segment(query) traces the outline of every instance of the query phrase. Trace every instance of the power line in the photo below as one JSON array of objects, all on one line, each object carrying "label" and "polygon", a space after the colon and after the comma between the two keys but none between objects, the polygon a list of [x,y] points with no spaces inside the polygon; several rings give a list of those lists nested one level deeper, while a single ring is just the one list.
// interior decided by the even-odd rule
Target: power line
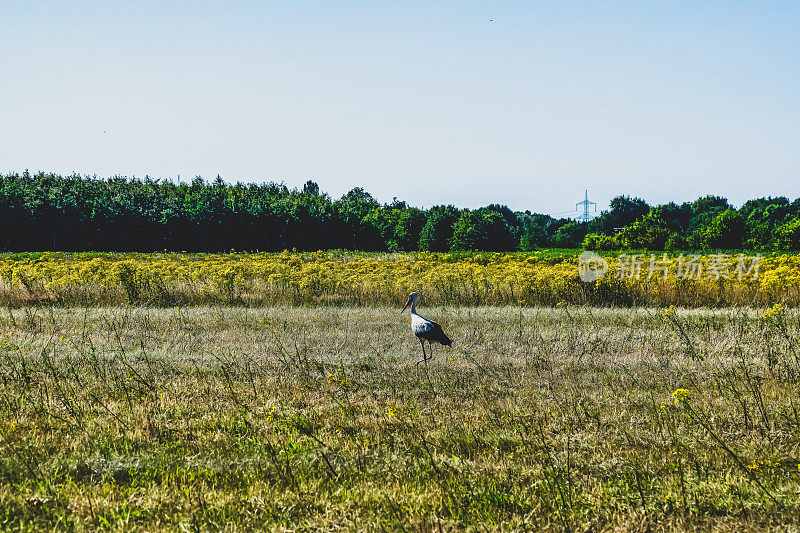
[{"label": "power line", "polygon": [[479,201],[473,202],[459,202],[459,205],[469,206],[476,205],[488,205],[492,203],[501,203],[514,202],[526,200],[530,200],[547,198],[570,195],[575,193],[579,191],[570,191],[566,192],[554,193],[542,195],[511,198],[494,202]]}]

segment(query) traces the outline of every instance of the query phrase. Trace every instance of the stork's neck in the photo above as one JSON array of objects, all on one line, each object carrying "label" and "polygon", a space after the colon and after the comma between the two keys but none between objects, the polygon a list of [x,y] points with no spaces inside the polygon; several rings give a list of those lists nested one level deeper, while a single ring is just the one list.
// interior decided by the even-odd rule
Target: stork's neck
[{"label": "stork's neck", "polygon": [[417,314],[416,311],[416,301],[414,300],[412,300],[411,307],[411,314]]}]

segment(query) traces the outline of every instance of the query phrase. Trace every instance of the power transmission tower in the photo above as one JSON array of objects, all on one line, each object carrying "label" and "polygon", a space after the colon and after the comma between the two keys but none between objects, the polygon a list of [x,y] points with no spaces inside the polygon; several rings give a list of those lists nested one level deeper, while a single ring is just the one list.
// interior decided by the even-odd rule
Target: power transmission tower
[{"label": "power transmission tower", "polygon": [[577,217],[578,220],[588,224],[588,222],[591,218],[589,211],[589,205],[594,205],[594,212],[598,211],[597,210],[597,203],[588,201],[588,190],[585,190],[585,196],[584,201],[576,203],[576,211],[579,205],[583,205],[583,214]]}]

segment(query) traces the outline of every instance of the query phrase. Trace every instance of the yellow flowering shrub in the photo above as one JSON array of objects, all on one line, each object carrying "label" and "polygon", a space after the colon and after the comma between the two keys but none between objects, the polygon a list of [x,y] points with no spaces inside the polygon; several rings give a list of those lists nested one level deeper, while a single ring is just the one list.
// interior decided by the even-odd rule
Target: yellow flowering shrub
[{"label": "yellow flowering shrub", "polygon": [[640,257],[639,270],[632,273],[624,258],[606,257],[608,270],[605,276],[589,284],[580,280],[577,254],[563,253],[557,256],[548,252],[451,254],[443,253],[376,254],[332,252],[295,253],[286,251],[279,253],[190,254],[182,253],[136,254],[60,253],[29,254],[23,257],[0,255],[0,304],[21,305],[33,301],[49,301],[64,304],[132,304],[163,305],[237,303],[252,305],[309,305],[328,304],[339,305],[398,304],[412,291],[419,292],[428,305],[548,305],[565,304],[682,306],[771,305],[777,302],[792,306],[800,302],[800,255],[777,255],[762,258],[757,274],[737,271],[737,257],[726,256],[725,268],[717,277],[722,259],[712,256],[696,256],[691,260],[702,269],[703,275],[686,276],[687,265],[672,257],[669,264],[653,274],[649,256]]}]

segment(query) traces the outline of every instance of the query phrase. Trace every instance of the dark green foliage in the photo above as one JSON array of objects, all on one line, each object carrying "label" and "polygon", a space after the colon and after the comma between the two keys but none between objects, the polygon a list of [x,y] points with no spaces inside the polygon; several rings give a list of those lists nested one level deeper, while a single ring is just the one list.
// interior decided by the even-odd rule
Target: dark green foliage
[{"label": "dark green foliage", "polygon": [[451,250],[473,250],[477,249],[479,237],[479,220],[476,214],[469,211],[463,211],[454,225],[454,232],[451,241]]},{"label": "dark green foliage", "polygon": [[[673,202],[653,207],[643,214],[644,201],[620,196],[611,201],[612,209],[604,212],[589,224],[589,234],[584,242],[584,248],[596,250],[629,249],[670,250],[696,249],[701,250],[726,249],[754,249],[795,250],[800,248],[792,223],[800,218],[800,200],[790,201],[786,198],[762,198],[749,201],[736,211],[725,198],[714,196],[704,196],[691,203],[677,204]],[[559,242],[568,242],[559,234]],[[623,221],[628,221],[624,226],[616,226]]]},{"label": "dark green foliage", "polygon": [[27,173],[0,175],[0,251],[56,250],[63,251],[194,251],[199,252],[343,249],[369,251],[458,250],[509,251],[556,247],[606,250],[627,248],[656,250],[713,249],[798,250],[797,221],[800,217],[800,199],[792,201],[784,197],[752,199],[736,211],[723,196],[705,196],[682,204],[670,203],[651,207],[643,199],[620,195],[611,200],[609,208],[587,224],[543,214],[513,211],[506,206],[494,204],[474,210],[439,205],[424,211],[397,200],[383,205],[362,188],[354,188],[339,199],[333,199],[309,179],[301,189],[289,189],[284,183],[228,184],[219,177],[209,182],[198,177],[190,182],[114,177],[107,179]]},{"label": "dark green foliage", "polygon": [[[232,249],[254,251],[338,249],[376,251],[449,250],[459,210],[451,206],[422,210],[395,199],[391,204],[383,205],[362,188],[354,188],[337,201],[321,191],[317,183],[308,180],[300,190],[287,188],[284,184],[228,184],[218,177],[210,183],[198,177],[190,182],[177,184],[166,180],[114,178],[103,180],[75,175],[65,177],[42,173],[31,175],[27,173],[0,175],[0,251],[47,250],[72,251],[187,251],[218,252]],[[475,211],[477,234],[473,246],[480,250],[513,250],[517,248],[522,225],[517,215],[505,206],[494,205]]]},{"label": "dark green foliage", "polygon": [[667,240],[665,244],[664,250],[672,252],[673,251],[684,250],[689,247],[688,242],[685,237],[679,234],[672,234]]},{"label": "dark green foliage", "polygon": [[583,240],[582,247],[587,250],[603,251],[616,250],[620,249],[622,246],[614,237],[595,233],[588,233]]},{"label": "dark green foliage", "polygon": [[686,232],[692,218],[691,204],[687,203],[680,205],[670,201],[669,203],[653,207],[645,217],[649,222],[658,224],[673,233],[682,234]]},{"label": "dark green foliage", "polygon": [[430,210],[425,224],[420,233],[419,249],[425,251],[443,252],[449,250],[451,241],[453,234],[453,227],[459,216],[459,210],[453,206],[449,205],[447,206],[435,206]]},{"label": "dark green foliage", "polygon": [[577,247],[583,240],[586,234],[585,225],[574,221],[570,221],[558,229],[554,235],[552,241],[555,246],[563,248],[570,248]]},{"label": "dark green foliage", "polygon": [[692,215],[686,233],[691,234],[708,225],[714,218],[727,209],[731,208],[726,198],[709,195],[697,199],[691,205],[691,209]]},{"label": "dark green foliage", "polygon": [[607,234],[608,235],[613,234],[615,228],[622,228],[635,221],[647,214],[650,208],[648,204],[643,200],[639,198],[632,198],[628,196],[617,196],[610,201],[610,210],[601,212],[601,214],[589,222],[589,231]]},{"label": "dark green foliage", "polygon": [[776,228],[775,235],[775,242],[778,249],[795,251],[800,250],[800,217]]},{"label": "dark green foliage", "polygon": [[689,243],[695,248],[706,250],[713,249],[736,249],[741,248],[745,230],[745,225],[743,217],[735,209],[728,208],[720,213],[712,219],[710,223],[697,229],[689,238]]},{"label": "dark green foliage", "polygon": [[757,199],[748,201],[739,209],[739,213],[744,217],[746,230],[744,246],[753,249],[770,248],[774,243],[777,248],[786,250],[791,249],[790,244],[780,237],[781,232],[778,228],[796,219],[800,213],[800,201],[796,200],[791,204],[786,197],[770,198]]},{"label": "dark green foliage", "polygon": [[455,251],[481,250],[494,251],[512,251],[516,246],[513,231],[505,222],[502,213],[490,208],[484,208],[474,211],[463,211],[455,224],[450,248]]},{"label": "dark green foliage", "polygon": [[395,242],[399,250],[406,251],[410,251],[417,250],[420,239],[421,232],[427,221],[426,215],[422,210],[415,208],[408,208],[400,212],[395,229]]},{"label": "dark green foliage", "polygon": [[616,236],[616,240],[625,248],[663,250],[667,241],[674,233],[671,231],[670,226],[676,226],[672,219],[662,217],[663,210],[658,208],[665,206],[659,206],[652,209],[645,216],[626,227]]},{"label": "dark green foliage", "polygon": [[342,225],[342,234],[339,239],[344,243],[340,248],[372,250],[378,249],[380,244],[380,236],[376,227],[367,223],[366,219],[373,210],[381,209],[379,202],[361,187],[353,189],[343,196],[336,206],[339,221]]},{"label": "dark green foliage", "polygon": [[548,247],[553,245],[552,238],[557,230],[569,222],[569,219],[555,219],[547,215],[527,212],[517,214],[521,223],[520,249],[523,251],[529,251],[544,247]]}]

